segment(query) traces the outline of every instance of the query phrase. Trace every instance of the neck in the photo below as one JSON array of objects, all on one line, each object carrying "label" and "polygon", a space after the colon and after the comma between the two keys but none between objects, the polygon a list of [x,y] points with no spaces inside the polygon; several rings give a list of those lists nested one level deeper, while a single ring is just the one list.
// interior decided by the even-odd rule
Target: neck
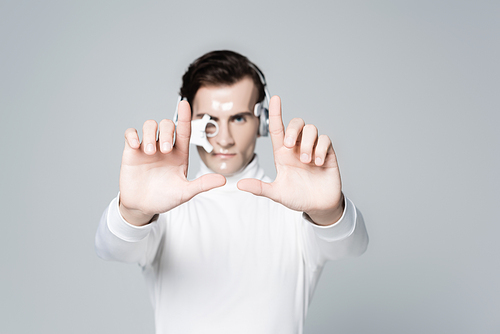
[{"label": "neck", "polygon": [[[236,189],[236,185],[239,180],[246,178],[255,178],[261,180],[264,178],[264,172],[262,168],[259,167],[257,154],[253,158],[247,166],[241,170],[237,172],[230,175],[223,175],[226,179],[226,185],[217,189]],[[196,176],[196,178],[206,174],[215,173],[205,165],[201,159],[200,161],[200,169]]]}]

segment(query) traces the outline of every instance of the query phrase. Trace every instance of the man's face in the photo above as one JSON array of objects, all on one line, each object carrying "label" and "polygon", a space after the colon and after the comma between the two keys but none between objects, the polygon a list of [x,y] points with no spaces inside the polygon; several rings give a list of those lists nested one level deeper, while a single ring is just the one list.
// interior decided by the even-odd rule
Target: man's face
[{"label": "man's face", "polygon": [[201,146],[197,149],[202,160],[212,171],[226,176],[230,176],[240,171],[248,165],[253,158],[259,124],[258,118],[254,116],[253,111],[258,98],[258,92],[251,78],[245,77],[234,85],[228,86],[206,86],[199,88],[194,98],[192,107],[193,113],[193,119],[201,119],[206,113],[219,125],[219,131],[217,135],[208,139],[214,148],[211,153],[207,153]]}]

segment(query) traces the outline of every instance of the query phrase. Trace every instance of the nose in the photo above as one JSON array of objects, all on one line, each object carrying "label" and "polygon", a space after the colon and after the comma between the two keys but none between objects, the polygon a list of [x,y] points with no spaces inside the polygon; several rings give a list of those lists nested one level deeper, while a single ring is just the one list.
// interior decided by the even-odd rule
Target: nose
[{"label": "nose", "polygon": [[231,131],[228,124],[225,122],[220,122],[218,123],[219,127],[219,131],[217,135],[214,138],[217,144],[221,147],[225,148],[233,146],[235,142],[234,143],[234,139],[232,136]]}]

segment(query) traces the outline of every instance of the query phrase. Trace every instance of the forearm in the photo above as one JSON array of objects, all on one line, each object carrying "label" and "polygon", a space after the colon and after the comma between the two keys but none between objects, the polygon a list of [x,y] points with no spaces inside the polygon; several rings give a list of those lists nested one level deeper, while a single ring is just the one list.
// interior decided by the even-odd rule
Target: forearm
[{"label": "forearm", "polygon": [[122,262],[144,264],[146,260],[146,256],[148,251],[148,245],[150,242],[152,226],[148,225],[141,227],[133,226],[122,219],[118,206],[116,197],[108,207],[103,214],[95,238],[95,245],[98,256],[106,260],[114,260]]},{"label": "forearm", "polygon": [[356,208],[353,202],[346,198],[345,201],[345,209],[341,218],[334,224],[327,226],[321,226],[313,222],[306,218],[310,222],[309,227],[314,236],[313,238],[319,247],[323,259],[334,260],[346,257],[359,256],[366,250],[368,243],[368,236],[362,215]]}]

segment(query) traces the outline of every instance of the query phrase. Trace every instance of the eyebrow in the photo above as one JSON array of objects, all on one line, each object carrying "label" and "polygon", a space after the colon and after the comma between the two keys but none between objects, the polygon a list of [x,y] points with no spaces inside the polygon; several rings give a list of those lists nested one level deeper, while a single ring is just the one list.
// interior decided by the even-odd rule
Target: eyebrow
[{"label": "eyebrow", "polygon": [[[244,116],[253,116],[253,113],[252,113],[248,111],[243,111],[245,112],[240,112],[230,116],[230,118],[234,118]],[[200,113],[195,116],[196,119],[202,119],[205,114],[210,116],[214,121],[216,121],[220,118],[211,115],[208,113]]]}]

